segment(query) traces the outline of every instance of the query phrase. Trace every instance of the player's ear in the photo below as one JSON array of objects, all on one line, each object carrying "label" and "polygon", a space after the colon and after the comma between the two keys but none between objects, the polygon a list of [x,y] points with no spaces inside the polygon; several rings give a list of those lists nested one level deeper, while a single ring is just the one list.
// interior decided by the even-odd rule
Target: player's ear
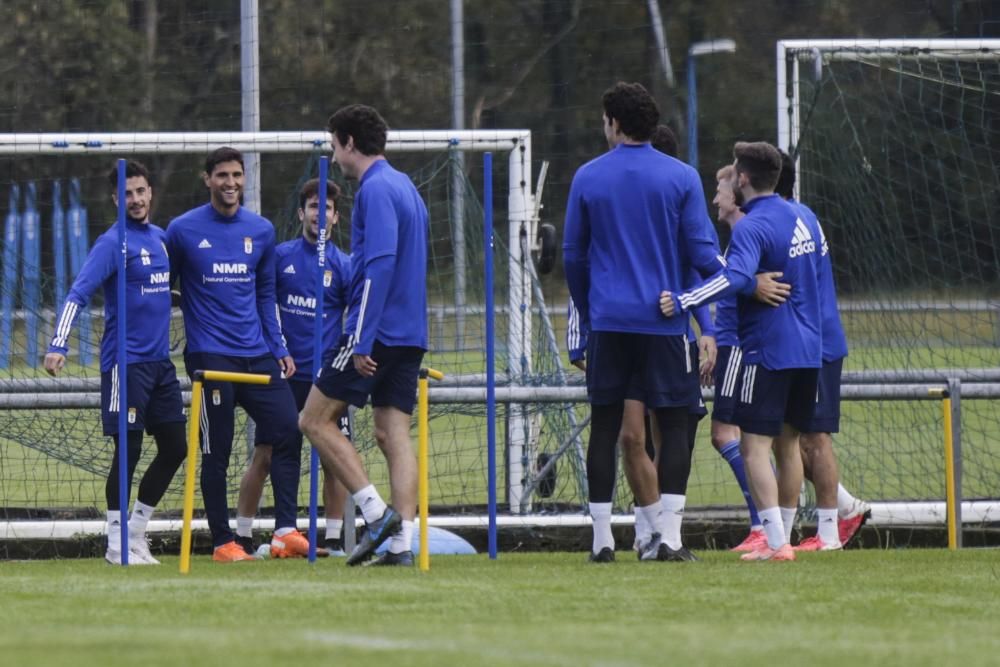
[{"label": "player's ear", "polygon": [[207,172],[202,172],[202,174],[203,182],[206,187],[210,187],[211,177],[209,173]]},{"label": "player's ear", "polygon": [[305,212],[302,208],[298,208],[297,212],[298,218],[298,219],[300,223],[305,221]]},{"label": "player's ear", "polygon": [[111,198],[113,203],[116,208],[117,208],[118,204],[118,196],[116,191],[111,193]]}]

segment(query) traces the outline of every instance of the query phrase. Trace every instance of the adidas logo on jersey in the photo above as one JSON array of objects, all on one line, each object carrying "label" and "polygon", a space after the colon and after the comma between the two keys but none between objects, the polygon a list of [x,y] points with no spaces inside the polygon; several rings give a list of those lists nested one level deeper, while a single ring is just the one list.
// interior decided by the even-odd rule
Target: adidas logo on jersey
[{"label": "adidas logo on jersey", "polygon": [[283,271],[283,273],[288,274],[292,274],[293,276],[296,272],[294,266],[295,265],[288,265]]},{"label": "adidas logo on jersey", "polygon": [[815,252],[816,246],[808,229],[801,219],[797,218],[795,232],[791,241],[791,247],[788,255],[792,258]]},{"label": "adidas logo on jersey", "polygon": [[206,249],[211,248],[213,247],[207,239],[202,239],[202,241],[198,244],[198,248],[202,249]]}]

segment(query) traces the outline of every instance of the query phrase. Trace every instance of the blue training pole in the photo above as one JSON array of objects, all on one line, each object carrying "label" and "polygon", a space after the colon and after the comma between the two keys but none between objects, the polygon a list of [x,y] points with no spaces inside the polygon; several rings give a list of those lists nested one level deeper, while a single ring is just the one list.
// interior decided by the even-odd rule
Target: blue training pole
[{"label": "blue training pole", "polygon": [[122,565],[128,565],[128,524],[127,519],[129,495],[128,480],[128,451],[127,348],[126,322],[127,316],[126,289],[127,274],[126,194],[126,161],[120,158],[117,162],[118,232],[118,241],[120,252],[117,269],[117,360],[119,396],[118,413],[118,429],[119,497]]},{"label": "blue training pole", "polygon": [[[89,245],[87,212],[81,203],[81,195],[79,179],[72,178],[69,185],[68,231],[70,238],[69,248],[70,252],[70,272],[72,279],[77,276],[83,265],[88,252]],[[79,362],[81,366],[89,365],[92,352],[90,342],[91,322],[90,309],[85,307],[80,309],[78,318],[79,354]]]},{"label": "blue training pole", "polygon": [[495,376],[495,328],[494,305],[493,226],[493,187],[492,183],[493,155],[487,151],[484,155],[484,238],[486,338],[487,390],[488,486],[488,513],[489,517],[488,536],[488,547],[490,560],[497,558],[496,423]]},{"label": "blue training pole", "polygon": [[18,211],[20,196],[20,187],[12,183],[9,194],[9,207],[5,220],[3,258],[2,294],[0,298],[0,357],[0,368],[10,367],[13,345],[13,320],[18,277],[19,251],[19,234],[20,218]]},{"label": "blue training pole", "polygon": [[25,359],[28,366],[34,368],[38,366],[39,358],[38,340],[39,328],[40,291],[41,287],[40,272],[41,255],[40,246],[40,219],[36,202],[36,188],[34,182],[29,181],[26,186],[24,211],[21,218],[22,226],[22,265],[21,278],[23,282],[22,304],[25,314]]},{"label": "blue training pole", "polygon": [[[327,234],[326,221],[327,183],[329,168],[329,157],[323,156],[319,162],[317,261],[315,288],[313,357],[313,373],[315,378],[322,367],[323,343],[323,334],[325,306],[324,274],[326,270],[326,238]],[[311,447],[310,466],[309,548],[309,562],[315,562],[317,542],[319,456],[315,447]]]},{"label": "blue training pole", "polygon": [[59,310],[65,301],[67,278],[65,212],[63,207],[60,181],[56,180],[53,184],[52,211],[52,236],[55,280],[54,293],[54,311],[58,318]]}]

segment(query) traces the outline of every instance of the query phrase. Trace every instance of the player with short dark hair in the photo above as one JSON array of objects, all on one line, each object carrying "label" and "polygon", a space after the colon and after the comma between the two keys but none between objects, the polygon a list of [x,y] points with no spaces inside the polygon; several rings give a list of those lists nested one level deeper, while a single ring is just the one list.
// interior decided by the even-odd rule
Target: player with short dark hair
[{"label": "player with short dark hair", "polygon": [[[795,556],[788,541],[802,479],[802,464],[798,444],[799,434],[814,416],[818,372],[822,362],[820,318],[820,264],[816,241],[821,234],[815,225],[800,218],[795,209],[773,192],[781,169],[781,156],[771,144],[738,142],[734,148],[734,185],[744,196],[746,216],[735,226],[727,257],[728,266],[715,277],[679,295],[664,290],[660,298],[661,311],[669,317],[705,303],[732,295],[742,296],[738,303],[739,338],[743,352],[742,371],[738,380],[734,421],[742,428],[741,447],[754,499],[767,537],[767,545],[741,556],[745,560],[794,560]],[[759,270],[783,273],[783,279],[794,286],[786,302],[775,308],[749,300]],[[769,456],[773,447],[780,474],[776,479]]]},{"label": "player with short dark hair", "polygon": [[173,219],[166,232],[173,279],[180,281],[186,335],[185,364],[189,375],[198,369],[265,374],[271,376],[271,384],[257,385],[204,381],[201,421],[202,458],[201,487],[214,548],[213,560],[223,563],[255,559],[251,543],[238,544],[230,527],[227,488],[227,473],[232,446],[235,406],[240,405],[255,422],[259,440],[273,447],[270,473],[275,497],[275,528],[272,547],[300,554],[308,553],[308,541],[296,528],[300,459],[293,446],[296,436],[296,404],[285,377],[292,377],[297,368],[284,343],[276,315],[275,288],[275,230],[270,221],[240,206],[244,180],[243,156],[237,150],[223,146],[207,156],[203,181],[210,194],[210,202]]},{"label": "player with short dark hair", "polygon": [[[409,177],[393,168],[383,155],[388,127],[376,110],[364,105],[350,105],[332,114],[328,122],[334,159],[346,177],[359,180],[352,215],[352,295],[344,336],[328,353],[300,417],[300,427],[319,452],[322,459],[351,492],[368,528],[346,562],[349,566],[367,562],[379,545],[389,539],[388,551],[371,563],[390,566],[413,566],[411,545],[417,498],[417,468],[409,433],[421,361],[428,346],[426,275],[429,220],[427,208]],[[388,463],[392,505],[387,505],[369,479],[355,446],[336,426],[336,421],[346,413],[349,405],[364,406],[372,399],[376,440]]]},{"label": "player with short dark hair", "polygon": [[[275,283],[280,322],[286,345],[296,365],[296,372],[288,381],[300,412],[314,380],[313,357],[315,310],[315,274],[318,264],[319,178],[307,180],[300,190],[297,215],[302,227],[301,237],[277,245],[275,253]],[[325,252],[322,350],[332,349],[342,334],[342,322],[350,291],[350,258],[327,237]],[[272,449],[265,443],[256,443],[251,461],[241,482],[237,516],[237,538],[251,539],[253,521],[270,467]],[[324,468],[323,496],[326,519],[325,549],[317,550],[320,555],[344,555],[342,534],[346,491],[332,472]],[[325,233],[329,235],[340,218],[336,203],[340,193],[339,187],[332,181],[327,181]],[[271,555],[277,557],[296,557],[302,555],[285,549],[280,543],[271,547]],[[339,426],[344,434],[350,437],[350,429],[346,415],[341,418]],[[299,432],[291,447],[300,455],[303,435]]]},{"label": "player with short dark hair", "polygon": [[[186,455],[184,416],[180,388],[169,351],[171,305],[169,263],[163,230],[149,221],[152,192],[149,173],[143,164],[129,160],[125,169],[125,196],[127,240],[126,274],[127,332],[127,446],[129,497],[135,468],[140,457],[144,430],[154,437],[158,451],[141,480],[129,522],[129,564],[159,564],[150,551],[145,535],[148,521]],[[69,335],[76,317],[97,289],[103,287],[105,327],[101,343],[101,408],[104,435],[113,437],[116,445],[106,483],[108,547],[104,558],[110,563],[122,563],[119,500],[119,392],[117,329],[119,308],[117,288],[118,262],[121,252],[118,242],[118,222],[98,238],[68,293],[44,362],[47,372],[55,377],[65,365]],[[118,171],[115,167],[109,174],[113,202],[118,205]]]},{"label": "player with short dark hair", "polygon": [[[619,82],[603,94],[604,134],[611,150],[581,167],[574,176],[567,206],[563,251],[570,294],[580,314],[581,330],[590,331],[587,354],[587,385],[592,414],[587,470],[594,537],[590,560],[607,563],[614,559],[614,543],[610,527],[611,498],[616,470],[616,441],[622,449],[626,475],[641,513],[656,530],[640,551],[641,560],[689,560],[693,558],[681,542],[680,527],[691,455],[688,445],[688,409],[698,384],[686,341],[687,323],[663,318],[648,306],[657,299],[659,280],[681,289],[691,267],[708,276],[722,267],[717,238],[709,220],[698,174],[690,167],[655,150],[648,141],[660,117],[655,101],[640,84]],[[645,409],[655,411],[663,445],[659,474],[645,452]],[[668,502],[661,502],[657,479],[663,482]]]},{"label": "player with short dark hair", "polygon": [[832,434],[839,431],[840,411],[840,389],[843,361],[849,351],[839,313],[830,251],[827,239],[814,212],[793,197],[796,176],[794,161],[787,153],[782,152],[782,170],[775,192],[795,207],[802,218],[812,220],[820,231],[823,365],[819,375],[816,411],[812,420],[804,429],[800,440],[805,478],[815,484],[818,532],[815,536],[805,539],[795,549],[805,551],[836,550],[846,546],[871,514],[868,504],[852,496],[840,483],[837,461],[833,447]]}]

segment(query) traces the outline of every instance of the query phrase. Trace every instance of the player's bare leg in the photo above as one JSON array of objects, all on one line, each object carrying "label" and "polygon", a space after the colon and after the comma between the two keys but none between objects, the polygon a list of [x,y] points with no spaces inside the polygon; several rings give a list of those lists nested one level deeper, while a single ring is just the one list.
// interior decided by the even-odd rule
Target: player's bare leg
[{"label": "player's bare leg", "polygon": [[803,550],[835,550],[841,547],[841,543],[838,530],[838,502],[839,473],[831,435],[827,433],[802,434],[801,441],[802,459],[805,476],[813,483],[816,494],[818,529],[816,536],[803,541],[799,546]]},{"label": "player's bare leg", "polygon": [[764,546],[742,556],[742,560],[794,560],[794,554],[787,542],[780,509],[778,505],[779,497],[779,488],[775,473],[771,465],[770,455],[775,439],[770,436],[743,432],[741,439],[741,451],[745,464],[750,489],[768,539]]},{"label": "player's bare leg", "polygon": [[662,513],[659,494],[656,469],[646,450],[646,428],[645,419],[646,407],[642,402],[631,400],[624,400],[622,424],[617,443],[621,449],[625,474],[636,501],[638,512],[644,516],[647,524],[653,527],[652,538],[646,546],[640,548],[640,558],[647,560],[655,559],[662,533],[661,518]]},{"label": "player's bare leg", "polygon": [[272,448],[266,445],[258,445],[254,447],[251,459],[241,480],[237,505],[237,542],[249,553],[254,553],[254,546],[252,540],[252,526],[259,507],[265,483],[270,471]]},{"label": "player's bare leg", "polygon": [[402,554],[410,552],[417,504],[418,486],[417,463],[410,437],[411,415],[391,406],[373,408],[376,441],[385,456],[388,465],[392,504],[402,517],[401,529],[390,539],[389,552],[393,554]]}]

